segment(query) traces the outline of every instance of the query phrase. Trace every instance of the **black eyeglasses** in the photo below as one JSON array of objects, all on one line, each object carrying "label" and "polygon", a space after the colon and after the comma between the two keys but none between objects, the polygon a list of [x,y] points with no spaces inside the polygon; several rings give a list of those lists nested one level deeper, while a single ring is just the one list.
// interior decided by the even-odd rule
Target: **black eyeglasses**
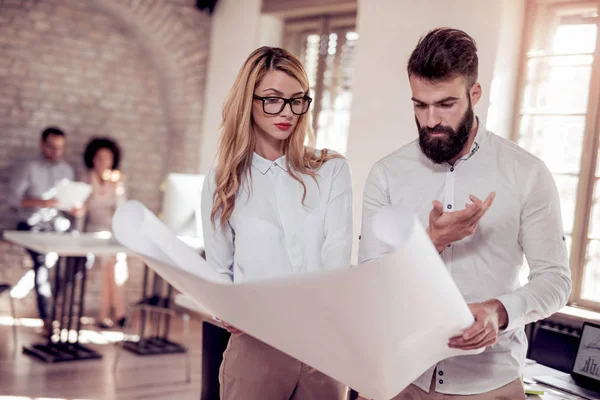
[{"label": "black eyeglasses", "polygon": [[266,114],[273,115],[280,114],[288,103],[293,114],[298,115],[305,114],[308,110],[313,99],[308,96],[299,97],[287,99],[280,97],[272,97],[274,96],[262,97],[254,94],[253,98],[261,101],[263,106],[263,110]]}]

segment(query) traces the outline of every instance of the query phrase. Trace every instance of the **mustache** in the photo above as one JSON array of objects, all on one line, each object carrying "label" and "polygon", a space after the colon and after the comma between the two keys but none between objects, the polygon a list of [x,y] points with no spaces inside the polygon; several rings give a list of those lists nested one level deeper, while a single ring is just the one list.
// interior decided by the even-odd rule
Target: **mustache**
[{"label": "mustache", "polygon": [[456,134],[456,130],[448,126],[442,126],[440,125],[432,128],[426,127],[421,127],[419,130],[420,135],[425,136],[427,136],[433,133],[445,133],[450,135],[454,135]]}]

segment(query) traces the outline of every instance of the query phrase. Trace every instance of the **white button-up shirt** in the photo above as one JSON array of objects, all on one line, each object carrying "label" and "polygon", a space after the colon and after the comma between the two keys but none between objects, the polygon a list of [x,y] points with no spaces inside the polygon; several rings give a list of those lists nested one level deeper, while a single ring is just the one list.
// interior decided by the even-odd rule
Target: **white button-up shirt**
[{"label": "white button-up shirt", "polygon": [[31,225],[35,225],[40,220],[44,221],[49,219],[56,215],[56,209],[21,208],[21,201],[27,197],[48,199],[53,197],[53,192],[56,184],[63,179],[74,180],[74,170],[68,163],[63,160],[55,162],[50,162],[41,156],[33,160],[26,162],[14,171],[10,180],[7,203],[16,210],[19,222],[27,222]]},{"label": "white button-up shirt", "polygon": [[[494,390],[522,376],[527,346],[524,325],[550,315],[566,304],[571,288],[570,272],[557,189],[550,172],[542,161],[506,139],[499,137],[480,126],[469,154],[453,164],[434,164],[421,151],[417,140],[403,147],[375,164],[370,173],[364,192],[363,228],[380,208],[389,205],[402,205],[414,211],[424,227],[428,227],[428,219],[433,200],[441,201],[446,212],[464,209],[471,193],[483,200],[491,192],[496,192],[495,201],[481,220],[474,234],[450,245],[442,252],[441,256],[466,302],[474,303],[496,298],[502,302],[508,312],[509,322],[507,328],[500,333],[497,344],[489,347],[481,354],[449,358],[433,366],[413,383],[427,392],[435,373],[435,391],[446,394],[470,395]],[[359,262],[379,258],[392,251],[365,230],[360,241]],[[529,283],[521,287],[518,276],[525,254],[530,268]]]},{"label": "white button-up shirt", "polygon": [[352,193],[350,167],[344,158],[336,158],[325,162],[317,172],[317,181],[308,175],[301,176],[307,189],[305,200],[302,204],[303,189],[301,184],[290,176],[287,169],[285,156],[271,162],[254,153],[252,161],[251,178],[243,184],[236,196],[234,212],[223,229],[217,218],[214,228],[210,220],[215,186],[214,169],[210,172],[203,189],[201,206],[204,238],[207,260],[217,271],[230,277],[234,283],[253,281],[312,271],[342,267],[349,267],[352,243]]}]

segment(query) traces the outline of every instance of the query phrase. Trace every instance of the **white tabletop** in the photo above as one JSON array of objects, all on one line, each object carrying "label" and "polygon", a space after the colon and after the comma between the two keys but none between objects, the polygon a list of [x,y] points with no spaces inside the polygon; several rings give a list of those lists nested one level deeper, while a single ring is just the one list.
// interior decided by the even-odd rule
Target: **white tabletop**
[{"label": "white tabletop", "polygon": [[84,256],[90,253],[97,255],[114,255],[118,253],[132,253],[127,249],[111,237],[110,233],[92,233],[76,234],[66,233],[44,232],[10,231],[5,231],[3,236],[5,240],[37,252],[43,254],[52,252],[56,253],[60,256]]},{"label": "white tabletop", "polygon": [[564,376],[568,375],[568,374],[558,370],[539,364],[534,361],[527,359],[524,372],[524,377],[531,379],[536,376]]}]

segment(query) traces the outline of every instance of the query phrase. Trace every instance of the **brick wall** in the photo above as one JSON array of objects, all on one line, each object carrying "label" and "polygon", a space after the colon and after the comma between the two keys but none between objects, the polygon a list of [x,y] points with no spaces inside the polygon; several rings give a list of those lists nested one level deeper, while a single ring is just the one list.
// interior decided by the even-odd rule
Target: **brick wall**
[{"label": "brick wall", "polygon": [[[197,171],[204,87],[210,34],[210,17],[198,11],[191,0],[0,0],[0,223],[0,229],[12,229],[15,222],[5,201],[11,166],[21,159],[33,158],[39,154],[39,135],[44,126],[53,125],[61,127],[68,135],[66,158],[79,174],[83,172],[82,154],[86,141],[93,135],[109,135],[117,139],[123,149],[122,170],[128,175],[128,197],[140,200],[155,212],[160,211],[162,195],[158,189],[167,172],[193,172]],[[29,265],[23,252],[16,246],[0,241],[0,278],[15,284]],[[129,299],[134,300],[139,295],[142,270],[138,263],[131,261],[127,290]],[[88,289],[88,314],[93,314],[100,288],[98,270],[91,270]],[[36,315],[34,297],[32,292],[18,304],[20,315]],[[0,298],[0,314],[7,310],[7,303]]]}]

